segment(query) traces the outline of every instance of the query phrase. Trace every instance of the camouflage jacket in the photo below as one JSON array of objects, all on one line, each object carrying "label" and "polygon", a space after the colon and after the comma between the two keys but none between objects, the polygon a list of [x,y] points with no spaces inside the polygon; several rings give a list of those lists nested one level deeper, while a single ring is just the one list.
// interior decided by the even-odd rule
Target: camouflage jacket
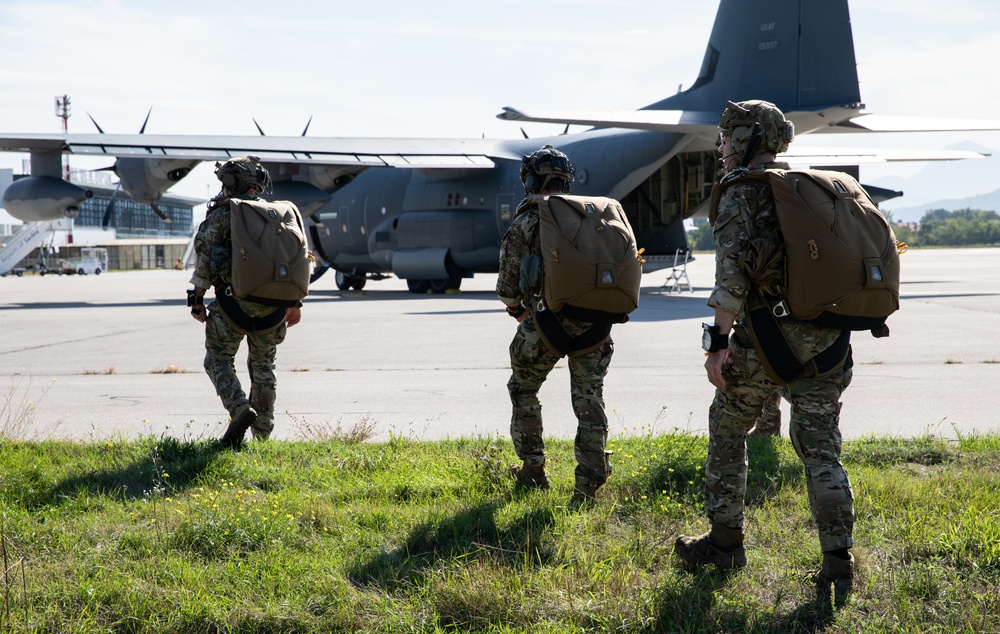
[{"label": "camouflage jacket", "polygon": [[[760,291],[740,266],[741,258],[746,258],[752,237],[757,239],[754,249],[769,248],[775,253],[781,254],[781,240],[775,203],[770,187],[766,182],[746,180],[726,186],[720,200],[713,230],[716,246],[716,265],[715,286],[708,300],[709,307],[720,308],[738,317],[734,330],[737,336],[748,342],[750,338],[744,325],[746,304],[750,293]],[[793,350],[802,362],[806,361],[831,345],[842,331],[786,317],[778,321]],[[750,170],[773,168],[788,169],[787,163],[751,163]]]},{"label": "camouflage jacket", "polygon": [[502,239],[500,253],[499,274],[496,289],[498,296],[503,303],[511,307],[522,305],[531,307],[533,298],[542,294],[541,255],[539,232],[539,218],[537,202],[543,196],[537,195],[527,195],[518,206],[512,223]]}]

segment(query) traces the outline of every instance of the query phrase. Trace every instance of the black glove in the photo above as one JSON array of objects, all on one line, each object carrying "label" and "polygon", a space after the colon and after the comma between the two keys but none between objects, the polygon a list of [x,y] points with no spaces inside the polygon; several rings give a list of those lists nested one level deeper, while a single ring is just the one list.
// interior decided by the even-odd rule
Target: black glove
[{"label": "black glove", "polygon": [[519,322],[522,321],[527,310],[524,306],[520,305],[515,306],[507,306],[505,310],[506,310],[507,314],[514,318]]}]

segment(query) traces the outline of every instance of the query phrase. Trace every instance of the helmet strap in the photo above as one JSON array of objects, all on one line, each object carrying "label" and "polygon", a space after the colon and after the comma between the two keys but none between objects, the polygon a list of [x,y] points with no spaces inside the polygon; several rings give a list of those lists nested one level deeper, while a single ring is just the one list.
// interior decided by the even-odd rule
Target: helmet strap
[{"label": "helmet strap", "polygon": [[763,139],[763,132],[761,124],[755,121],[752,128],[750,141],[749,139],[744,155],[740,164],[740,167],[744,168],[748,167],[751,161],[757,153],[757,151]]}]

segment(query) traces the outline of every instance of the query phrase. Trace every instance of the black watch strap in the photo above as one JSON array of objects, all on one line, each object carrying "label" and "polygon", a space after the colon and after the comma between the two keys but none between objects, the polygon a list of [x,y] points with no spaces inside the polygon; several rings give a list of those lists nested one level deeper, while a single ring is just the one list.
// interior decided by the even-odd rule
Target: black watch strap
[{"label": "black watch strap", "polygon": [[711,332],[712,340],[708,352],[716,352],[728,348],[729,344],[729,334],[723,334],[716,332]]}]

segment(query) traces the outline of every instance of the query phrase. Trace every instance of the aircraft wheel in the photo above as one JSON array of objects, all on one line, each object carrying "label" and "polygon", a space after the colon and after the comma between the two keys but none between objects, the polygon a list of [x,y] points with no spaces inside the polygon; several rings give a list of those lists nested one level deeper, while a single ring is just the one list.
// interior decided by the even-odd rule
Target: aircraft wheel
[{"label": "aircraft wheel", "polygon": [[449,262],[447,267],[448,277],[443,279],[431,280],[430,283],[431,289],[436,293],[444,293],[449,290],[460,288],[462,278],[460,272]]},{"label": "aircraft wheel", "polygon": [[366,286],[367,278],[363,275],[358,276],[351,277],[351,286],[355,289],[360,291]]},{"label": "aircraft wheel", "polygon": [[431,285],[430,281],[426,280],[407,279],[407,286],[410,292],[416,294],[425,294]]},{"label": "aircraft wheel", "polygon": [[343,271],[337,270],[335,274],[335,281],[336,285],[339,290],[344,291],[349,290],[351,285],[351,277],[349,276]]}]

